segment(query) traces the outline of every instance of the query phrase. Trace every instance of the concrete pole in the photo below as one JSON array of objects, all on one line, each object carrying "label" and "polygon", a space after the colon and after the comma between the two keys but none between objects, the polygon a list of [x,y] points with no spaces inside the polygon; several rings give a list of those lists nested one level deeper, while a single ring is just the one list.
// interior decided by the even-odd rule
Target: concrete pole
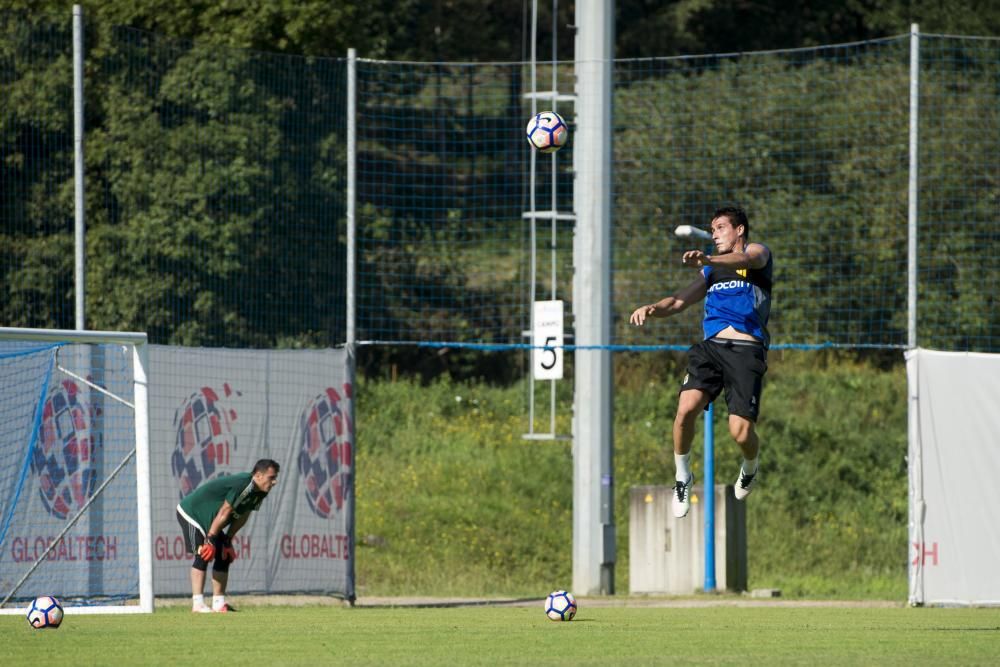
[{"label": "concrete pole", "polygon": [[575,385],[573,429],[574,484],[573,499],[573,590],[579,595],[614,594],[615,550],[612,405],[612,361],[610,349],[598,349],[611,343],[611,109],[614,26],[614,3],[608,0],[580,0],[576,10],[577,33],[575,47],[576,95],[576,128],[574,140],[574,207],[577,219],[574,241],[574,278],[573,305],[575,344],[584,348],[575,352]]}]

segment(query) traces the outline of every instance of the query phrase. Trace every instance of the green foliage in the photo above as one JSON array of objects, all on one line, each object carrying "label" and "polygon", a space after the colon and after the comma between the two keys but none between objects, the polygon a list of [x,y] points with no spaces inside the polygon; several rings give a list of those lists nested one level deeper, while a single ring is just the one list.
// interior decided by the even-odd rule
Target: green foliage
[{"label": "green foliage", "polygon": [[[156,343],[263,347],[340,344],[346,327],[346,68],[342,59],[320,59],[315,29],[345,36],[389,6],[376,3],[367,19],[351,6],[321,15],[320,2],[287,2],[240,6],[195,3],[170,13],[160,1],[94,6],[88,16],[86,183],[88,328],[146,330]],[[614,343],[686,342],[696,330],[695,314],[640,330],[627,325],[627,313],[692,279],[681,272],[666,224],[704,224],[705,211],[720,202],[740,202],[752,212],[754,236],[773,247],[778,285],[771,327],[775,342],[891,347],[906,344],[907,284],[908,39],[817,51],[633,62],[617,60],[614,98]],[[358,336],[364,340],[519,343],[528,318],[530,235],[521,215],[530,198],[523,128],[527,69],[517,64],[422,64],[362,61],[358,73]],[[935,251],[920,253],[920,342],[947,349],[989,350],[1000,337],[1000,308],[980,284],[991,284],[1000,269],[956,260],[996,240],[992,214],[996,207],[996,59],[991,42],[923,37],[920,240]],[[4,178],[0,182],[2,321],[25,326],[72,326],[73,263],[65,251],[72,240],[73,152],[68,24],[56,19],[59,3],[41,3],[46,12],[2,12],[0,95],[11,101],[0,115]],[[571,224],[559,223],[553,239],[560,273],[536,279],[535,294],[572,295]],[[409,15],[417,3],[398,4],[392,27],[442,27],[443,43],[456,37],[443,27],[455,13],[481,14],[465,2],[433,3],[425,18]],[[572,143],[555,174],[557,210],[572,209]],[[721,10],[716,2],[672,4],[678,22]],[[246,50],[276,41],[299,57]],[[495,367],[465,360],[466,375],[494,373]],[[571,66],[556,66],[561,90],[572,87]],[[542,224],[535,249],[543,259],[551,244]],[[551,202],[549,185],[535,183],[537,202]],[[116,26],[117,22],[163,31],[168,37]]]},{"label": "green foliage", "polygon": [[[775,307],[769,328],[778,342],[895,345],[905,343],[906,263],[907,230],[898,213],[906,210],[908,107],[905,98],[909,73],[903,41],[880,48],[860,49],[847,60],[763,55],[741,60],[670,61],[661,69],[623,68],[624,73],[639,77],[622,88],[616,98],[616,123],[624,129],[615,137],[617,202],[615,249],[618,266],[632,266],[637,260],[657,271],[659,259],[643,252],[650,240],[670,234],[658,221],[704,225],[715,202],[740,202],[751,214],[751,239],[767,243],[775,258]],[[661,287],[657,296],[638,296],[635,279],[616,280],[616,303],[652,302],[673,288]],[[683,284],[692,279],[675,264],[663,270],[669,284]],[[617,335],[636,342],[641,334],[619,317]],[[695,156],[696,174],[673,167],[687,156]],[[653,148],[647,144],[650,125],[664,131]],[[648,190],[666,193],[661,197],[642,196]]]},{"label": "green foliage", "polygon": [[[531,4],[496,0],[370,0],[364,3],[330,3],[323,0],[252,0],[238,3],[195,0],[179,3],[168,0],[93,0],[81,2],[88,17],[181,38],[234,47],[311,56],[340,56],[353,46],[362,57],[426,61],[522,61],[530,59]],[[734,3],[723,0],[617,0],[614,4],[617,57],[629,58],[697,53],[729,53],[849,42],[905,33],[915,21],[925,33],[993,35],[1000,33],[1000,9],[990,0],[884,0],[877,2],[806,0],[761,0],[751,3]],[[550,59],[554,37],[560,61],[572,59],[574,46],[572,27],[577,22],[574,2],[538,2],[537,57]],[[61,0],[2,0],[0,9],[30,10],[33,15],[67,20],[72,3]],[[553,22],[553,7],[559,13]]]},{"label": "green foliage", "polygon": [[479,595],[503,592],[529,593],[529,585],[545,581],[555,563],[562,574],[570,557],[572,464],[566,444],[541,444],[520,439],[524,407],[516,390],[442,381],[421,387],[408,380],[396,382],[362,382],[359,387],[358,430],[366,434],[358,442],[357,526],[359,563],[359,585],[366,594],[433,592],[440,595]]},{"label": "green foliage", "polygon": [[[522,440],[527,428],[525,386],[503,388],[441,380],[422,387],[411,381],[366,380],[359,386],[357,499],[358,581],[361,594],[526,595],[571,580],[572,462],[569,442]],[[886,371],[848,357],[799,352],[772,355],[759,430],[762,441],[762,485],[748,501],[750,588],[781,588],[790,596],[905,598],[907,520],[905,377],[900,362]],[[628,591],[628,491],[634,485],[669,484],[673,476],[671,433],[683,355],[620,357],[617,367],[614,456],[618,538],[617,591]],[[731,484],[741,458],[727,431],[724,401],[718,401],[716,425],[716,483]],[[570,396],[562,391],[557,432],[567,433]],[[702,479],[700,437],[693,456],[695,473]]]},{"label": "green foliage", "polygon": [[59,317],[66,312],[72,313],[73,283],[72,86],[71,37],[66,25],[54,25],[41,15],[0,15],[0,97],[5,101],[0,107],[0,242],[0,281],[4,289],[0,317],[6,326],[57,327],[72,328],[72,318]]},{"label": "green foliage", "polygon": [[[869,586],[871,595],[905,595],[907,546],[906,381],[902,367],[883,373],[841,358],[826,366],[824,359],[804,358],[811,353],[792,353],[793,361],[771,363],[759,431],[765,444],[761,493],[751,499],[770,510],[748,512],[751,548],[766,549],[767,557],[751,560],[751,578],[765,587],[781,588],[794,594],[844,595]],[[729,456],[719,469],[730,470],[735,457]]]}]

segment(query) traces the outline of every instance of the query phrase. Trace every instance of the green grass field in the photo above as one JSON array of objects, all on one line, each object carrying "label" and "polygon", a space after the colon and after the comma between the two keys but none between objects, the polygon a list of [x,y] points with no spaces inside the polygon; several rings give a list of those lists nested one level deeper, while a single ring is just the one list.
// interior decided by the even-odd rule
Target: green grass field
[{"label": "green grass field", "polygon": [[58,631],[35,631],[19,616],[0,616],[4,665],[81,664],[147,665],[160,664],[219,665],[247,660],[258,664],[473,665],[531,664],[535,665],[772,664],[902,664],[995,665],[1000,655],[1000,609],[917,609],[900,607],[722,606],[688,608],[648,606],[648,601],[615,600],[615,607],[584,599],[576,620],[560,624],[545,619],[540,602],[527,606],[472,606],[444,608],[307,606],[303,607],[248,606],[235,615],[193,615],[184,607],[166,607],[151,615],[101,616],[68,616]]}]

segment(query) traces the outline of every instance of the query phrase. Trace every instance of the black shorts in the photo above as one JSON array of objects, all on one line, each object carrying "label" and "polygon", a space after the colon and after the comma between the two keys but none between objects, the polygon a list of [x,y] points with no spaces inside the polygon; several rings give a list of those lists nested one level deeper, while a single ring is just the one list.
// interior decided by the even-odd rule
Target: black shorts
[{"label": "black shorts", "polygon": [[[187,552],[194,555],[194,561],[192,567],[203,571],[207,568],[207,564],[198,553],[198,549],[207,540],[201,528],[187,519],[178,508],[176,515],[184,537]],[[216,554],[214,558],[213,571],[222,572],[227,572],[231,561],[222,558],[222,551],[225,544],[225,539],[221,533],[213,538],[213,544],[216,550]]]},{"label": "black shorts", "polygon": [[719,339],[707,339],[689,348],[689,365],[680,390],[697,389],[704,391],[713,402],[725,388],[725,397],[730,415],[741,416],[756,422],[760,407],[763,377],[767,369],[766,350],[763,344],[751,341]]}]

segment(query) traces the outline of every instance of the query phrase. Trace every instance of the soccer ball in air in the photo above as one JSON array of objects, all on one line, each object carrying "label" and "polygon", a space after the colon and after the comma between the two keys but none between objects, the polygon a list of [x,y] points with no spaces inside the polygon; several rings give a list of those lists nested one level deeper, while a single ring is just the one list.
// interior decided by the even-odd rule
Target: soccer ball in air
[{"label": "soccer ball in air", "polygon": [[551,153],[557,151],[567,143],[569,136],[568,126],[560,115],[552,111],[543,111],[538,113],[529,121],[526,131],[527,139],[533,148],[545,153]]},{"label": "soccer ball in air", "polygon": [[559,590],[549,594],[545,602],[545,611],[548,618],[554,621],[569,621],[573,619],[577,611],[577,604],[573,595],[569,591]]},{"label": "soccer ball in air", "polygon": [[30,625],[36,629],[54,629],[59,627],[62,621],[64,613],[63,609],[60,603],[56,598],[49,596],[41,596],[34,599],[28,607],[27,618]]}]

